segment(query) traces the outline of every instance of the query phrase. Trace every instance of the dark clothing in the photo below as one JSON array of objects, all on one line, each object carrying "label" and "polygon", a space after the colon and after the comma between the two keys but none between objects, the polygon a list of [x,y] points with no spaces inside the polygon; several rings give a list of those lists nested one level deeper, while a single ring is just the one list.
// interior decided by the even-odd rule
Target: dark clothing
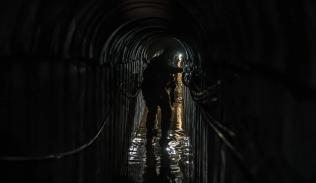
[{"label": "dark clothing", "polygon": [[147,120],[146,124],[147,130],[147,140],[151,140],[153,133],[158,106],[160,106],[161,110],[161,120],[162,140],[167,137],[167,133],[169,129],[171,116],[171,109],[169,96],[165,88],[172,83],[173,79],[172,74],[182,71],[182,68],[176,68],[168,65],[166,60],[161,56],[159,57],[155,57],[149,64],[145,70],[143,74],[144,79],[141,87],[144,99],[146,103],[148,110]]},{"label": "dark clothing", "polygon": [[149,90],[153,92],[152,95],[157,95],[157,96],[162,94],[167,86],[173,80],[172,75],[173,74],[180,72],[182,72],[182,68],[176,68],[169,65],[167,63],[162,56],[160,57],[155,57],[150,63],[145,70],[143,75],[144,79],[142,85],[142,90],[145,91]]}]

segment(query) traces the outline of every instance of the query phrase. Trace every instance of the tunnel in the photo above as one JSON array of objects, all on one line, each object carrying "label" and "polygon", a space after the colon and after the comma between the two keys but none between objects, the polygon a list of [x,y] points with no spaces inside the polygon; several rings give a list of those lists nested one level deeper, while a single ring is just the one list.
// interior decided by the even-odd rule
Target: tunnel
[{"label": "tunnel", "polygon": [[[66,183],[143,182],[210,183],[316,183],[316,114],[316,5],[312,0],[296,0],[284,2],[279,0],[112,0],[59,0],[51,1],[29,0],[5,0],[0,2],[0,55],[1,59],[0,96],[0,164],[1,170],[0,182]],[[144,120],[148,111],[141,87],[144,80],[144,73],[153,59],[162,55],[165,47],[172,47],[177,53],[181,62],[174,67],[182,67],[184,71],[176,75],[178,89],[175,93],[177,101],[172,109],[173,119],[178,122],[168,136],[172,139],[178,135],[180,140],[170,141],[176,145],[167,148],[168,152],[174,151],[177,158],[175,174],[170,173],[163,179],[156,177],[142,178],[146,167],[156,168],[145,154],[150,151],[143,146],[148,142],[145,136],[146,127]],[[156,116],[162,118],[163,107]],[[161,160],[160,174],[165,171]],[[163,159],[163,153],[153,157]]]}]

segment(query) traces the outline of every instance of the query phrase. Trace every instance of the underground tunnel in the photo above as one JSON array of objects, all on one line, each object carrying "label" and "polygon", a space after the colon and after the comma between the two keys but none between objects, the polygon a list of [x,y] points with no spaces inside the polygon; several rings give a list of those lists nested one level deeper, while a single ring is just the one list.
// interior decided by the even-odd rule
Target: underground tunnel
[{"label": "underground tunnel", "polygon": [[[316,63],[316,22],[315,3],[309,0],[295,0],[284,3],[279,0],[254,1],[244,0],[94,0],[87,1],[57,0],[49,2],[37,0],[5,0],[0,3],[0,74],[0,145],[0,182],[69,183],[131,182],[224,183],[316,183],[316,160],[314,156],[316,149]],[[171,109],[169,130],[167,136],[163,136],[165,108],[159,105],[154,123],[157,134],[148,141],[146,121],[150,109],[142,88],[147,68],[166,53],[166,48],[173,48],[173,57],[168,66],[182,70],[172,75],[175,90],[168,90],[168,105]],[[168,138],[166,145],[159,143],[163,137]],[[153,91],[157,83],[153,82],[149,84]]]}]

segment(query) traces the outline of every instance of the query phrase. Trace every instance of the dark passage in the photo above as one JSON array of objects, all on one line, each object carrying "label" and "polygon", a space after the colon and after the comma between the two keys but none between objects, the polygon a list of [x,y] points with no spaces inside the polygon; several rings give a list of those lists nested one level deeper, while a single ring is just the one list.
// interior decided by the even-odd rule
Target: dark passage
[{"label": "dark passage", "polygon": [[[316,183],[316,160],[314,156],[316,149],[316,34],[316,4],[311,0],[296,0],[285,2],[278,0],[106,0],[56,0],[52,1],[32,0],[2,0],[0,6],[0,183],[19,183],[23,182],[42,183],[166,182],[187,183]],[[167,66],[155,65],[155,59],[160,57],[168,47],[173,50]]]}]

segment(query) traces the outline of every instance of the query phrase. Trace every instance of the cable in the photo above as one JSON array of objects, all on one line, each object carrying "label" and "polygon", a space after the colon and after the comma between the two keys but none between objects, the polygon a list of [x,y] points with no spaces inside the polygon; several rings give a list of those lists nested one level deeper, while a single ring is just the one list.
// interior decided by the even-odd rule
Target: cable
[{"label": "cable", "polygon": [[106,119],[105,119],[101,127],[98,132],[88,143],[84,144],[77,148],[72,150],[60,153],[54,154],[45,155],[39,156],[6,156],[0,157],[0,161],[34,161],[53,160],[58,160],[64,158],[64,157],[73,155],[80,152],[84,150],[94,143],[98,138],[103,131],[105,126],[109,120],[109,118],[108,118]]},{"label": "cable", "polygon": [[248,182],[255,182],[255,177],[248,167],[247,165],[244,157],[237,149],[225,136],[216,126],[213,122],[214,122],[213,120],[217,121],[209,114],[199,105],[197,105],[200,109],[203,115],[207,117],[206,119],[211,128],[213,129],[215,133],[224,143],[232,153],[238,164],[243,171],[241,171],[245,174],[245,178],[246,178]]}]

